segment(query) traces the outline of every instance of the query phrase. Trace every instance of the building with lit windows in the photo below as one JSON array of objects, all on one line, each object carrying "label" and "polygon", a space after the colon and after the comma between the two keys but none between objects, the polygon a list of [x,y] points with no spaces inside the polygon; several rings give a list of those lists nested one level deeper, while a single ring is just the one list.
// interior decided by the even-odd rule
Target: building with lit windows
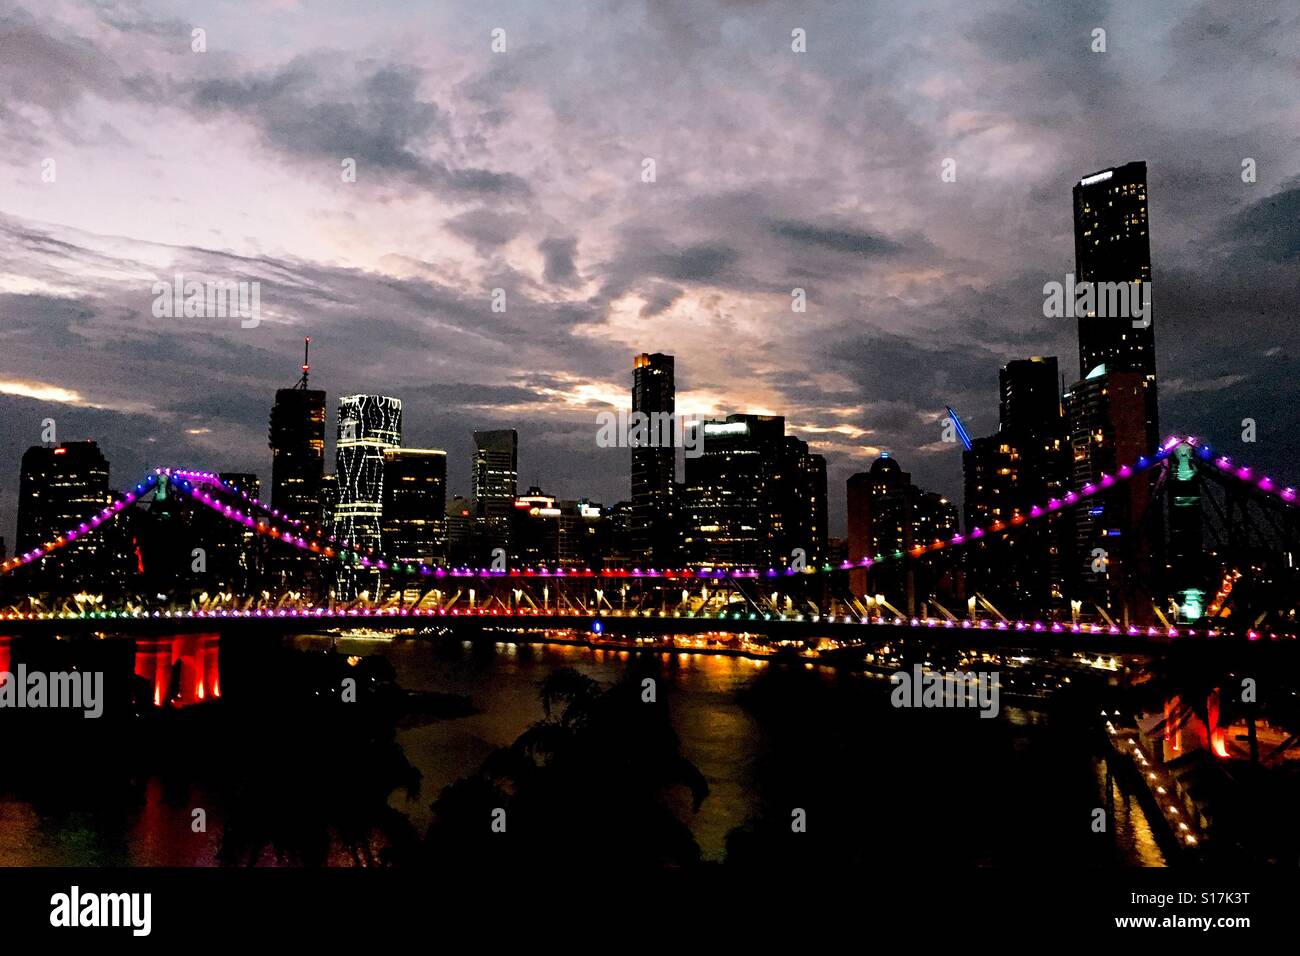
[{"label": "building with lit windows", "polygon": [[[364,551],[372,549],[378,554],[383,551],[382,526],[385,452],[401,445],[402,405],[399,399],[374,394],[345,396],[339,399],[336,450],[337,501],[334,507],[334,537]],[[346,565],[338,572],[336,588],[338,596],[347,599],[364,590],[375,596],[379,586],[379,571]]]},{"label": "building with lit windows", "polygon": [[[1095,496],[1076,510],[1075,553],[1079,597],[1094,603],[1125,622],[1150,623],[1152,616],[1150,594],[1159,559],[1156,547],[1163,529],[1147,475],[1140,475]],[[1142,372],[1109,372],[1103,364],[1083,381],[1075,384],[1065,396],[1072,461],[1072,481],[1076,488],[1101,481],[1104,475],[1114,476],[1121,465],[1150,455],[1145,413],[1148,383]]]},{"label": "building with lit windows", "polygon": [[[1083,315],[1078,318],[1080,381],[1070,387],[1066,400],[1073,480],[1076,486],[1113,472],[1118,463],[1153,453],[1160,441],[1153,313],[1140,322],[1124,316]],[[1151,476],[1143,476],[1105,494],[1090,507],[1076,509],[1075,560],[1080,595],[1117,614],[1135,614],[1142,624],[1153,616],[1143,592],[1150,587],[1151,574],[1163,567],[1163,518],[1151,508]],[[1073,189],[1076,271],[1079,282],[1152,284],[1146,163],[1135,162],[1084,176]]]},{"label": "building with lit windows", "polygon": [[851,476],[847,483],[848,559],[853,562],[882,556],[886,559],[867,569],[856,569],[850,572],[850,591],[859,597],[883,594],[890,600],[904,602],[908,614],[915,614],[917,595],[929,594],[938,579],[913,560],[902,557],[916,545],[949,538],[958,531],[958,511],[956,505],[941,495],[918,488],[891,455],[885,452],[864,472]]},{"label": "building with lit windows", "polygon": [[[1055,357],[1037,357],[1011,361],[1001,369],[999,429],[994,435],[974,439],[963,457],[966,531],[1027,518],[1033,508],[1068,491],[1071,475],[1071,457],[1061,402],[1059,376]],[[992,534],[967,544],[964,554],[967,591],[983,595],[1005,613],[1027,617],[1064,606],[1074,530],[1068,515],[1055,513],[1005,534]]]},{"label": "building with lit windows", "polygon": [[[652,446],[631,448],[631,492],[633,549],[639,563],[649,566],[673,566],[679,550],[674,508],[675,468],[675,448],[670,440],[666,445],[661,439]],[[674,356],[659,353],[643,354],[634,358],[632,397],[632,412],[650,415],[675,415]],[[675,438],[675,432],[670,428],[667,433]]]},{"label": "building with lit windows", "polygon": [[517,494],[518,474],[518,433],[513,429],[474,431],[475,452],[472,464],[472,486],[477,521],[476,544],[481,560],[488,560],[496,549],[508,549],[510,520]]},{"label": "building with lit windows", "polygon": [[826,550],[825,462],[821,455],[810,455],[807,444],[785,433],[784,418],[777,416],[734,414],[725,419],[702,422],[701,455],[687,458],[681,504],[683,545],[686,561],[695,566],[752,567],[789,567],[796,549],[802,550],[809,565],[821,559]]},{"label": "building with lit windows", "polygon": [[269,425],[269,446],[272,451],[271,505],[285,516],[314,526],[322,521],[322,478],[324,471],[326,412],[326,391],[308,388],[309,363],[304,359],[301,379],[295,387],[277,390]]},{"label": "building with lit windows", "polygon": [[545,494],[540,488],[533,487],[515,501],[510,521],[510,565],[518,567],[530,566],[599,567],[609,544],[608,527],[601,504],[585,499],[568,500]]},{"label": "building with lit windows", "polygon": [[385,451],[382,520],[384,550],[387,557],[434,566],[446,562],[447,546],[444,528],[446,519],[446,452],[436,449],[390,448]]},{"label": "building with lit windows", "polygon": [[[87,440],[51,446],[33,446],[22,456],[18,495],[18,515],[15,553],[20,555],[42,547],[111,504],[115,500],[109,489],[110,465],[95,442]],[[67,594],[80,590],[102,591],[112,586],[117,564],[114,551],[115,529],[108,528],[101,533],[80,535],[55,555],[39,560],[32,571],[38,590]]]},{"label": "building with lit windows", "polygon": [[[1083,177],[1073,189],[1076,272],[1078,283],[1134,283],[1152,285],[1146,163],[1134,162]],[[1145,386],[1141,395],[1147,450],[1152,451],[1160,441],[1153,311],[1139,321],[1125,316],[1097,315],[1096,310],[1078,317],[1080,380],[1086,380],[1102,365],[1110,373],[1140,373]]]}]

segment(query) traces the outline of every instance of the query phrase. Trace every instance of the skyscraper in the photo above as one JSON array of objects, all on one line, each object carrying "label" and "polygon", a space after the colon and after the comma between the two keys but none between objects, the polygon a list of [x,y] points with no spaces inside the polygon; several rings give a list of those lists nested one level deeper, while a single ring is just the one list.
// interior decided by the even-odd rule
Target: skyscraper
[{"label": "skyscraper", "polygon": [[[670,440],[667,445],[658,440],[653,446],[631,448],[631,486],[633,547],[639,562],[659,566],[671,566],[679,550],[674,514],[675,448]],[[634,358],[632,397],[632,411],[650,416],[674,416],[675,410],[674,356],[659,353],[641,353]],[[675,435],[674,429],[650,428],[656,436]]]},{"label": "skyscraper", "polygon": [[777,416],[732,414],[724,420],[703,422],[702,455],[686,459],[684,496],[683,547],[690,564],[744,567],[767,565],[772,557],[773,509],[771,490],[771,466],[780,459],[784,437],[784,418]]},{"label": "skyscraper", "polygon": [[[1152,284],[1146,164],[1139,161],[1108,169],[1083,177],[1073,188],[1076,273],[1078,283],[1120,283],[1148,285]],[[1141,375],[1147,387],[1144,396],[1148,447],[1152,451],[1159,440],[1153,317],[1150,313],[1139,319],[1126,315],[1100,314],[1096,309],[1078,318],[1080,379],[1086,379],[1101,365],[1111,372],[1135,372]]]},{"label": "skyscraper", "polygon": [[[966,531],[1029,517],[1031,509],[1065,493],[1070,481],[1070,453],[1062,411],[1056,358],[1050,356],[1009,361],[1000,371],[1000,420],[997,434],[975,439],[964,457]],[[1065,581],[1074,528],[1057,512],[1030,524],[1021,524],[1010,533],[989,535],[968,544],[964,552],[968,591],[980,593],[1005,612],[1028,617],[1065,603]]]},{"label": "skyscraper", "polygon": [[321,487],[324,462],[326,412],[326,392],[308,388],[309,363],[305,352],[301,379],[295,387],[277,390],[275,403],[270,416],[269,445],[273,452],[271,505],[288,517],[315,526],[322,521]]},{"label": "skyscraper", "polygon": [[810,452],[808,444],[794,436],[785,436],[778,466],[773,472],[772,492],[776,506],[772,514],[778,525],[778,532],[774,537],[772,550],[773,564],[786,565],[793,559],[796,549],[802,552],[807,565],[812,566],[826,559],[827,547],[827,498],[825,457]]},{"label": "skyscraper", "polygon": [[[374,394],[343,396],[339,401],[336,449],[337,501],[334,511],[334,536],[362,550],[382,551],[382,516],[385,452],[401,445],[402,405],[399,399]],[[375,570],[360,571],[350,566],[338,575],[338,595],[348,599],[364,589],[376,594],[380,577]]]},{"label": "skyscraper", "polygon": [[509,518],[517,494],[518,472],[518,436],[515,429],[477,431],[473,433],[476,448],[472,476],[473,495],[478,515],[485,518]]},{"label": "skyscraper", "polygon": [[447,558],[447,545],[444,530],[446,519],[446,452],[435,449],[390,448],[385,451],[382,521],[385,552],[389,557],[431,565],[442,564]]},{"label": "skyscraper", "polygon": [[690,564],[738,567],[787,567],[796,561],[796,548],[809,565],[823,558],[826,548],[825,462],[821,455],[810,454],[806,443],[793,436],[785,436],[784,418],[777,416],[734,414],[721,421],[702,422],[702,455],[686,458],[686,478],[680,499],[682,548]]},{"label": "skyscraper", "polygon": [[[110,466],[95,441],[61,443],[57,447],[33,446],[23,455],[20,472],[16,554],[32,551],[78,525],[114,501],[109,489]],[[38,573],[41,586],[61,594],[83,589],[101,590],[110,583],[115,563],[112,559],[113,530],[111,523],[93,533],[80,535],[58,553],[41,559]]]},{"label": "skyscraper", "polygon": [[[1152,506],[1151,485],[1147,473],[1141,473],[1088,500],[1076,509],[1076,570],[1080,596],[1094,602],[1124,622],[1149,623],[1153,617],[1150,600],[1160,552],[1155,550],[1164,528]],[[1100,481],[1104,475],[1114,476],[1120,466],[1152,453],[1147,441],[1144,416],[1146,388],[1144,376],[1137,372],[1109,372],[1101,365],[1089,377],[1071,387],[1065,398],[1068,411],[1075,488]]]},{"label": "skyscraper", "polygon": [[[1066,403],[1074,485],[1084,484],[1154,451],[1160,441],[1153,314],[1149,310],[1139,320],[1123,314],[1087,314],[1079,317],[1080,380],[1067,392]],[[1077,591],[1113,613],[1144,623],[1153,618],[1149,597],[1153,574],[1162,568],[1163,521],[1152,507],[1150,476],[1140,475],[1075,510]],[[1152,278],[1145,162],[1133,162],[1086,176],[1075,185],[1073,194],[1077,280],[1089,283],[1137,283],[1136,288],[1151,288]]]},{"label": "skyscraper", "polygon": [[474,431],[475,453],[472,465],[472,485],[475,508],[475,533],[473,538],[476,561],[493,561],[499,552],[506,552],[509,548],[510,519],[517,493],[518,475],[518,437],[515,429]]}]

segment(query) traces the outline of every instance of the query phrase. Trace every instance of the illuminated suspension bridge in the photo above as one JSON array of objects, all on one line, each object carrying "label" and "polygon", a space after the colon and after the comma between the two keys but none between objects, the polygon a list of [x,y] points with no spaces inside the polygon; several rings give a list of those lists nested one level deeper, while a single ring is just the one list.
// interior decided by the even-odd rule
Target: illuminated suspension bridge
[{"label": "illuminated suspension bridge", "polygon": [[[83,536],[93,534],[151,496],[182,495],[235,526],[328,563],[377,570],[385,575],[386,589],[379,597],[317,604],[295,592],[257,598],[219,592],[161,606],[129,600],[114,608],[73,598],[56,607],[46,607],[31,598],[0,611],[5,633],[124,629],[171,631],[224,621],[288,630],[295,624],[386,626],[489,625],[513,621],[533,627],[601,629],[603,622],[622,631],[753,631],[798,635],[888,626],[1011,634],[1134,639],[1213,638],[1233,633],[1250,637],[1289,637],[1296,612],[1270,596],[1273,607],[1237,614],[1229,627],[1227,612],[1246,595],[1256,596],[1254,556],[1269,548],[1291,554],[1297,531],[1297,492],[1218,455],[1195,437],[1173,437],[1152,453],[1086,485],[1004,520],[901,551],[803,568],[705,567],[681,568],[443,567],[389,558],[288,518],[209,472],[160,467],[111,505],[47,542],[0,564],[0,574],[10,575],[47,560]],[[1073,508],[1157,468],[1160,480],[1192,458],[1201,463],[1195,472],[1206,479],[1204,530],[1223,562],[1219,589],[1201,621],[1179,623],[1160,616],[1158,624],[1121,624],[1112,620],[1014,621],[995,611],[958,617],[932,599],[919,615],[903,615],[883,597],[854,596],[847,587],[848,572],[936,559],[959,563],[963,546],[1011,535],[1020,528]]]}]

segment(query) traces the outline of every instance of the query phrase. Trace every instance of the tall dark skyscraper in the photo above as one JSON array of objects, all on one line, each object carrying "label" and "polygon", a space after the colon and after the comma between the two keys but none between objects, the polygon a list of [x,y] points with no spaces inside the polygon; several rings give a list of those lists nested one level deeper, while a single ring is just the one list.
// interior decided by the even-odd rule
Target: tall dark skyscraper
[{"label": "tall dark skyscraper", "polygon": [[[631,449],[631,485],[633,549],[639,561],[659,566],[670,566],[679,551],[674,511],[675,448],[659,442],[657,447],[635,447]],[[675,415],[674,356],[658,353],[641,353],[634,358],[632,397],[632,411],[650,415]],[[662,429],[668,435],[675,435],[674,429]],[[652,428],[651,433],[659,433],[661,429]]]},{"label": "tall dark skyscraper", "polygon": [[301,379],[295,388],[278,389],[270,419],[269,444],[273,454],[271,505],[286,516],[316,526],[322,521],[321,487],[324,463],[326,412],[326,392],[308,388],[309,364],[305,353]]},{"label": "tall dark skyscraper", "polygon": [[[1066,404],[1075,486],[1093,481],[1140,456],[1151,454],[1160,442],[1153,309],[1138,324],[1129,316],[1089,314],[1079,317],[1080,380],[1067,393]],[[1148,593],[1154,573],[1163,568],[1163,521],[1152,509],[1150,477],[1143,475],[1096,498],[1089,506],[1076,509],[1075,559],[1080,593],[1112,613],[1143,624],[1153,619]],[[1084,176],[1073,190],[1077,278],[1080,283],[1140,283],[1139,288],[1152,285],[1146,163],[1135,162]]]},{"label": "tall dark skyscraper", "polygon": [[446,519],[446,451],[431,449],[390,448],[385,451],[382,518],[385,553],[393,558],[433,565],[441,564],[446,560],[447,546],[444,530]]},{"label": "tall dark skyscraper", "polygon": [[[358,547],[382,552],[382,516],[385,452],[401,445],[402,405],[399,399],[378,395],[352,395],[340,398],[336,447],[337,502],[334,509],[334,536]],[[357,591],[368,590],[374,596],[379,584],[378,571],[361,572],[347,567],[339,576],[339,596],[346,598],[354,597]]]},{"label": "tall dark skyscraper", "polygon": [[[1077,282],[1147,283],[1152,282],[1146,172],[1145,162],[1133,162],[1084,177],[1073,189],[1076,267]],[[1131,319],[1093,315],[1079,317],[1080,378],[1086,377],[1096,366],[1104,364],[1114,370],[1155,374],[1153,325],[1134,329]]]},{"label": "tall dark skyscraper", "polygon": [[[1146,167],[1145,162],[1133,162],[1086,176],[1073,189],[1076,272],[1078,283],[1137,283],[1147,285],[1152,283]],[[1144,320],[1123,316],[1094,314],[1078,317],[1080,367],[1079,379],[1086,379],[1100,366],[1108,372],[1136,372],[1143,376],[1148,451],[1159,443],[1159,432],[1153,314],[1149,312]]]},{"label": "tall dark skyscraper", "polygon": [[783,519],[785,542],[781,547],[782,552],[788,554],[796,548],[804,549],[809,567],[825,561],[828,555],[828,532],[826,459],[821,454],[810,453],[807,443],[792,436],[787,436],[785,447],[785,461],[789,469],[791,484],[785,515]]},{"label": "tall dark skyscraper", "polygon": [[[1057,362],[1053,356],[1010,361],[1000,372],[1000,429],[993,435],[975,439],[964,457],[966,531],[1029,516],[1031,509],[1063,494],[1071,483],[1070,451],[1062,409]],[[968,545],[965,554],[968,591],[980,593],[1005,612],[1028,618],[1064,604],[1074,526],[1057,513],[1005,535],[990,535]]]},{"label": "tall dark skyscraper", "polygon": [[[16,553],[21,554],[40,547],[103,509],[114,500],[109,488],[110,466],[95,441],[88,441],[62,443],[56,447],[33,446],[23,455],[20,472]],[[101,589],[111,578],[113,529],[109,526],[96,533],[81,535],[57,554],[41,559],[38,571],[42,585],[63,594],[80,589]]]}]

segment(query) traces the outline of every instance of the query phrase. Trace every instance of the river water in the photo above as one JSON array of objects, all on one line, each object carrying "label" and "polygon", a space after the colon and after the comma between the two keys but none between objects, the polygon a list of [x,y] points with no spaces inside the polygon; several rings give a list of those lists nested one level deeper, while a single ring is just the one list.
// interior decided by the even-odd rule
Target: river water
[{"label": "river water", "polygon": [[[666,653],[661,656],[661,686],[684,754],[705,775],[710,793],[688,822],[705,860],[724,860],[728,833],[793,802],[810,807],[810,826],[832,818],[848,839],[874,843],[855,859],[908,852],[908,846],[954,865],[1073,863],[1084,865],[1163,865],[1144,811],[1111,780],[1089,737],[1061,730],[1042,712],[1004,705],[994,721],[967,712],[965,725],[895,721],[887,711],[863,710],[863,702],[887,697],[888,685],[877,676],[709,654]],[[422,833],[431,821],[431,803],[443,787],[474,771],[492,750],[509,744],[543,714],[538,683],[556,668],[571,667],[607,686],[618,680],[628,666],[629,652],[540,643],[472,644],[453,639],[392,641],[339,638],[341,654],[386,656],[404,689],[464,695],[477,712],[398,730],[397,741],[421,777],[418,795],[395,792],[389,802]],[[186,782],[150,775],[139,781],[139,800],[108,814],[0,791],[0,865],[212,865],[222,828],[223,796]],[[1108,833],[1096,835],[1087,826],[1092,806],[1110,806]],[[330,647],[331,637],[303,636],[291,640],[300,650]],[[207,831],[194,835],[190,817],[194,806],[207,808]],[[235,692],[238,676],[222,671],[226,692]],[[778,668],[800,670],[796,678],[771,673]]]}]

